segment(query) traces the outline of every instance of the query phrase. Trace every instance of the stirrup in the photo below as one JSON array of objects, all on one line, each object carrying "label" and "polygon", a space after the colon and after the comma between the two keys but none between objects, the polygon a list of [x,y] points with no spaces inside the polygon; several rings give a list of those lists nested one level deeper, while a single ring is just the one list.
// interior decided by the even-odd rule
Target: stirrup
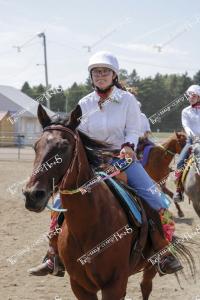
[{"label": "stirrup", "polygon": [[54,267],[53,270],[52,275],[60,277],[64,277],[65,274],[65,270],[64,266],[61,261],[58,255],[54,255],[56,256],[53,258]]},{"label": "stirrup", "polygon": [[158,261],[156,265],[155,266],[158,272],[160,277],[168,274],[172,274],[177,272],[183,269],[183,267],[178,259],[173,255],[172,255],[168,254],[170,255],[163,257],[161,260],[158,254]]}]

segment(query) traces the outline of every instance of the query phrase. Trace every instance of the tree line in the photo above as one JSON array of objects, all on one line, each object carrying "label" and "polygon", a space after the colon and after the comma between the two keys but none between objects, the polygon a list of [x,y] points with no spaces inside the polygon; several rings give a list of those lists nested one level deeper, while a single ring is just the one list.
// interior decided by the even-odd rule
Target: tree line
[{"label": "tree line", "polygon": [[[169,74],[163,75],[158,73],[153,77],[140,78],[135,69],[130,74],[126,69],[121,69],[119,75],[119,79],[122,84],[123,85],[130,88],[142,105],[141,110],[149,117],[156,113],[175,99],[183,94],[191,84],[200,84],[200,70],[191,78],[187,73],[181,74]],[[64,92],[55,94],[50,98],[50,109],[56,112],[70,112],[76,105],[81,98],[93,91],[93,90],[89,76],[85,82],[79,84],[75,82],[69,88],[65,89],[59,86]],[[184,107],[188,106],[188,102],[185,101],[173,108],[175,109],[162,116],[161,122],[151,123],[152,130],[168,131],[179,130],[181,129],[181,112]],[[40,85],[31,87],[28,82],[25,82],[20,90],[34,99],[45,93],[46,89],[41,83]]]}]

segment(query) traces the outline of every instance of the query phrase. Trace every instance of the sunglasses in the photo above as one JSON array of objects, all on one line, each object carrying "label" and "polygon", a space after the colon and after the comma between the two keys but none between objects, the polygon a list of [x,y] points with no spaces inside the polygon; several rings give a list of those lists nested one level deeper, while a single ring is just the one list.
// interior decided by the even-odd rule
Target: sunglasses
[{"label": "sunglasses", "polygon": [[99,76],[106,76],[110,74],[112,72],[114,72],[110,69],[106,68],[104,69],[93,69],[91,72],[92,75],[96,77]]},{"label": "sunglasses", "polygon": [[193,92],[187,92],[187,95],[190,97],[197,97],[198,95]]}]

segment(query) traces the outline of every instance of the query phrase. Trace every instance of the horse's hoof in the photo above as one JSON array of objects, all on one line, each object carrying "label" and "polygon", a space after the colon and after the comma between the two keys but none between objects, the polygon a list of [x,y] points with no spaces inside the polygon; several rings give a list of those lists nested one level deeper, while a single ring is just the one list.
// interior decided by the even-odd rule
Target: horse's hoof
[{"label": "horse's hoof", "polygon": [[185,216],[183,212],[182,211],[178,211],[178,217],[180,218],[184,218]]}]

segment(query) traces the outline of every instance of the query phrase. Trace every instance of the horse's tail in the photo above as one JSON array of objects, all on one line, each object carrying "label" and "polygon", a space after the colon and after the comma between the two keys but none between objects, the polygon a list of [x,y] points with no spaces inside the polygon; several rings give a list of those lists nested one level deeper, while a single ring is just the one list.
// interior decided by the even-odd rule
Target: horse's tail
[{"label": "horse's tail", "polygon": [[[186,279],[186,270],[188,270],[188,266],[191,275],[194,281],[196,280],[196,272],[197,274],[196,264],[193,255],[190,250],[190,247],[185,245],[183,239],[180,238],[176,236],[174,236],[171,243],[172,244],[171,249],[172,253],[183,263],[184,267],[184,268],[181,272]],[[198,244],[193,242],[188,242],[188,243],[193,244]]]}]

